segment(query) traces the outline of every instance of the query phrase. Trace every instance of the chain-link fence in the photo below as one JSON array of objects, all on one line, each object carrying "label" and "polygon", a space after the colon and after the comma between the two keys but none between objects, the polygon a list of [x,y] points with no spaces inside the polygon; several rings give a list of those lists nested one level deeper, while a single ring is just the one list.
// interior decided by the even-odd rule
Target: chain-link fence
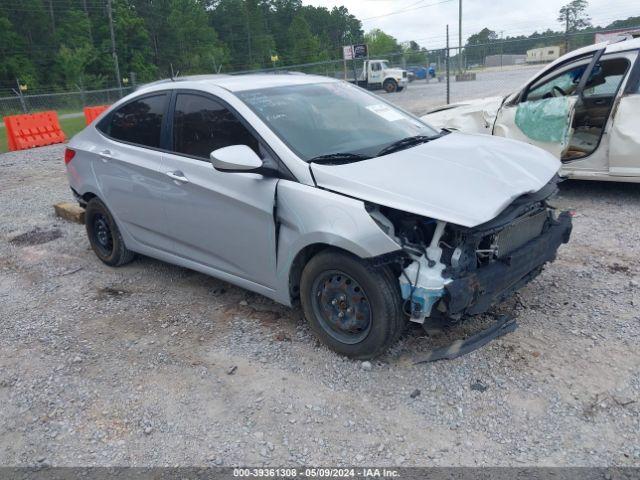
[{"label": "chain-link fence", "polygon": [[[398,68],[408,71],[409,86],[401,91],[388,94],[381,89],[375,92],[384,95],[387,99],[412,112],[420,114],[441,105],[489,96],[505,95],[515,90],[531,76],[543,67],[546,62],[526,63],[526,54],[495,54],[486,48],[466,47],[461,56],[457,47],[451,47],[447,56],[447,49],[371,56],[372,60],[385,60],[388,68]],[[314,74],[352,81],[356,78],[362,79],[363,60],[333,60],[303,64],[284,66],[258,70],[234,72],[231,74],[263,73],[286,74],[295,73]],[[382,87],[380,83],[370,87]],[[500,47],[496,46],[492,48],[499,51]]]},{"label": "chain-link fence", "polygon": [[[594,43],[598,35],[616,35],[616,31],[594,31],[501,39],[492,37],[476,44],[435,49],[371,55],[370,59],[385,60],[388,68],[400,68],[407,71],[410,82],[408,88],[400,92],[391,93],[385,98],[414,113],[421,114],[444,104],[462,102],[477,98],[506,95],[517,90],[546,65],[571,50]],[[9,94],[0,92],[0,115],[56,109],[59,113],[80,112],[84,106],[110,104],[132,91],[134,87],[85,91],[79,90],[65,93]],[[280,65],[276,62],[271,68],[231,72],[231,74],[264,73],[284,74],[295,73],[314,74],[352,81],[361,77],[364,60],[348,60],[337,59],[294,65]],[[379,94],[387,95],[383,90],[377,90]]]},{"label": "chain-link fence", "polygon": [[79,90],[70,92],[27,94],[18,92],[14,92],[12,96],[6,96],[0,97],[0,116],[25,113],[30,113],[49,110],[56,110],[60,114],[75,112],[81,112],[84,106],[90,106],[110,104],[114,102],[133,91],[134,87],[117,88],[96,90]]}]

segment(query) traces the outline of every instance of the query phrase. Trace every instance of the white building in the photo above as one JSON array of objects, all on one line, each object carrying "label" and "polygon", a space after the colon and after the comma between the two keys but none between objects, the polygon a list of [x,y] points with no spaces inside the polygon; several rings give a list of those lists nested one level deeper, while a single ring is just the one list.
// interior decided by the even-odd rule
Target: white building
[{"label": "white building", "polygon": [[546,47],[543,47],[527,50],[526,55],[526,63],[546,63],[555,60],[561,56],[562,52],[562,48],[559,46],[550,46]]}]

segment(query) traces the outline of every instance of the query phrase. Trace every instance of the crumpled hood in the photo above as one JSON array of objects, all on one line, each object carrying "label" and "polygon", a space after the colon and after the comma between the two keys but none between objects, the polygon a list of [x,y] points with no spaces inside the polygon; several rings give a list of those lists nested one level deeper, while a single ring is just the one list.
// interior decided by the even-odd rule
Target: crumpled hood
[{"label": "crumpled hood", "polygon": [[560,168],[560,163],[555,157],[543,150],[527,144],[499,137],[451,133],[428,143],[380,157],[344,165],[331,165],[311,164],[311,169],[318,186],[369,202],[468,227],[479,225],[493,219],[516,198],[523,194],[537,191],[550,181]]},{"label": "crumpled hood", "polygon": [[504,97],[501,96],[497,97],[490,97],[473,100],[450,105],[446,105],[433,109],[420,118],[430,125],[438,129],[444,128],[461,131],[467,133],[485,133],[490,134],[498,112]]}]

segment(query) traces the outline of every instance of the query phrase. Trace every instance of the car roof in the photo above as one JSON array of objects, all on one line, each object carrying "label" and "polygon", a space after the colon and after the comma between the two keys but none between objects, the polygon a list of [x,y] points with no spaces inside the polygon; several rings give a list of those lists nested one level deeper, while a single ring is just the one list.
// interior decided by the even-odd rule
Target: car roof
[{"label": "car roof", "polygon": [[163,86],[179,88],[194,88],[212,86],[217,86],[233,92],[237,92],[258,89],[297,85],[303,85],[320,83],[339,82],[340,80],[324,76],[313,75],[291,72],[271,73],[228,75],[223,74],[215,75],[202,75],[179,77],[172,79],[165,79],[143,85],[137,90],[143,90],[161,85]]},{"label": "car roof", "polygon": [[606,41],[586,46],[572,51],[559,59],[565,59],[580,56],[605,48],[605,53],[612,53],[629,50],[640,49],[640,38],[634,38],[632,39],[624,39],[616,41]]}]

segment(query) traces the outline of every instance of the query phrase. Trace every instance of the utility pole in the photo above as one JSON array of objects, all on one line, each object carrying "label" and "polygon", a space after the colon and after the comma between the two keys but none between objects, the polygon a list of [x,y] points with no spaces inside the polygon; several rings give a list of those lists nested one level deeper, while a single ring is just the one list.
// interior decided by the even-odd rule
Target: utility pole
[{"label": "utility pole", "polygon": [[445,57],[446,69],[446,104],[448,105],[450,102],[450,66],[449,33],[449,26],[447,23],[446,28],[446,53]]},{"label": "utility pole", "polygon": [[569,52],[569,13],[567,10],[566,16],[566,20],[565,37],[565,54]]},{"label": "utility pole", "polygon": [[458,29],[459,37],[458,60],[458,66],[460,74],[463,70],[462,51],[462,0],[459,0],[459,19],[458,24],[459,22]]},{"label": "utility pole", "polygon": [[91,38],[93,45],[93,36],[92,32],[91,19],[89,13],[89,11],[87,5],[87,0],[83,0],[83,8],[87,19],[89,30],[89,34]]},{"label": "utility pole", "polygon": [[52,28],[52,32],[55,34],[56,29],[55,24],[55,19],[54,15],[53,4],[52,0],[49,0],[49,10],[51,21]]},{"label": "utility pole", "polygon": [[112,6],[112,0],[107,0],[107,11],[108,15],[110,32],[112,53],[114,64],[115,73],[118,87],[122,96],[122,91],[121,78],[116,48],[115,36],[113,23]]},{"label": "utility pole", "polygon": [[500,67],[502,71],[503,63],[503,52],[504,48],[503,41],[503,35],[504,31],[501,31],[500,34]]}]

